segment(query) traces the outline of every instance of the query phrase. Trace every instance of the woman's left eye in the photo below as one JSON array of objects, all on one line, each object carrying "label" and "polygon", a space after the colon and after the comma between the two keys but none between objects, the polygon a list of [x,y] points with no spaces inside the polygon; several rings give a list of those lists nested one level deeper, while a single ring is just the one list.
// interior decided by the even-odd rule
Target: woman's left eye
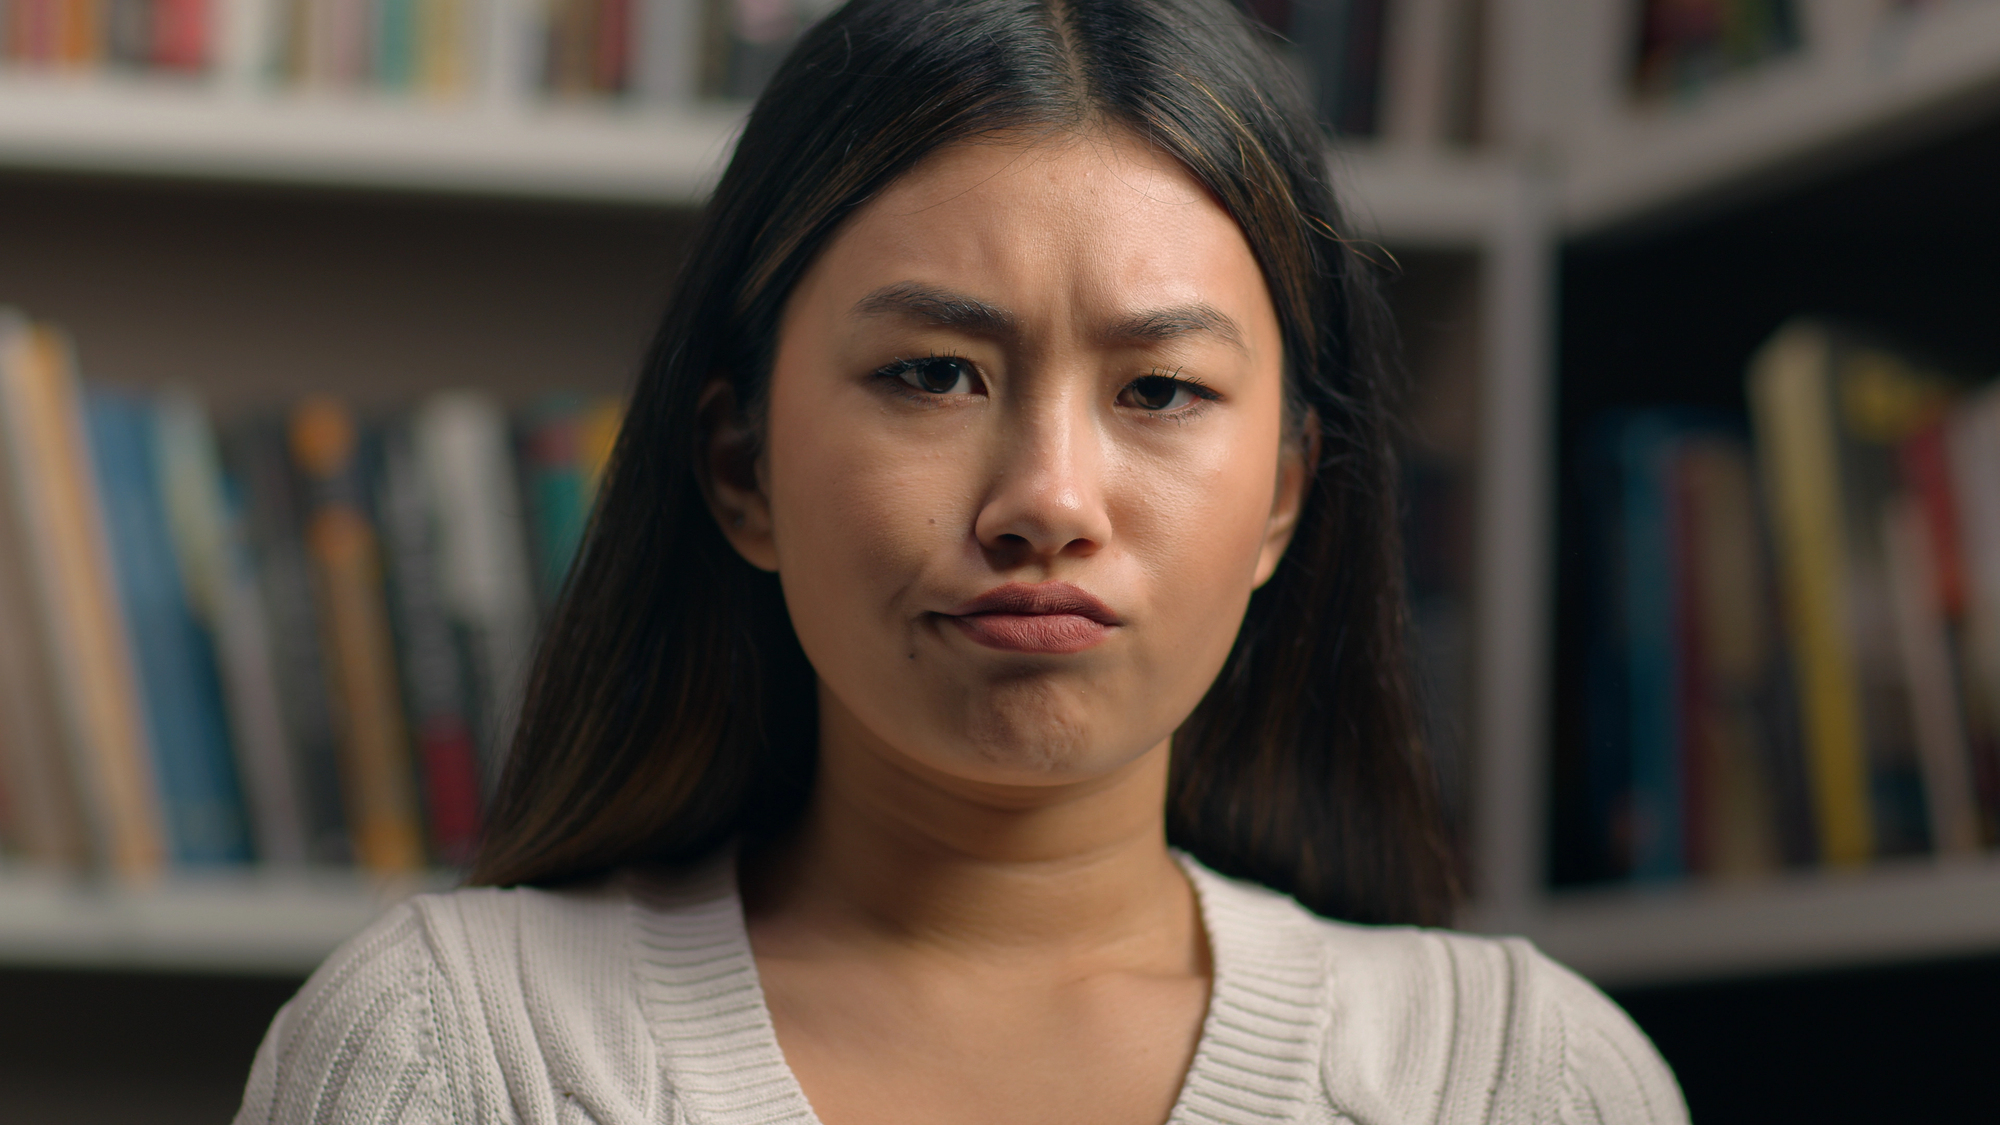
[{"label": "woman's left eye", "polygon": [[1172,412],[1184,409],[1197,401],[1213,397],[1194,384],[1184,380],[1162,375],[1148,375],[1135,380],[1122,389],[1118,397],[1119,404],[1151,412]]}]

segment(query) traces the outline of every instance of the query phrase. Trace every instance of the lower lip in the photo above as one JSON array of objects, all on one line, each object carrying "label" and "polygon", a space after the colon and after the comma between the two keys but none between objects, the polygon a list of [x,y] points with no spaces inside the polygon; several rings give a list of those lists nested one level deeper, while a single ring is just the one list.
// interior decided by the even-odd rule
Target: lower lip
[{"label": "lower lip", "polygon": [[949,617],[971,640],[994,649],[1020,653],[1063,654],[1083,651],[1101,642],[1109,632],[1111,627],[1086,617],[1070,614],[972,614]]}]

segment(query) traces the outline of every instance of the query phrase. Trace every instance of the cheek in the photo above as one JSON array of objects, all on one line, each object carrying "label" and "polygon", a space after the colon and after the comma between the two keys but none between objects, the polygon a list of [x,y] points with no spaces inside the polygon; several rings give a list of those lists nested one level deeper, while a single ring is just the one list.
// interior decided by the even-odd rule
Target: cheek
[{"label": "cheek", "polygon": [[[950,475],[954,460],[871,432],[866,415],[840,411],[838,402],[804,402],[775,393],[771,402],[768,483],[781,577],[795,626],[810,655],[839,660],[840,652],[814,652],[828,647],[827,636],[839,636],[841,645],[866,644],[853,627],[894,614],[902,593],[917,577],[928,560],[947,548],[953,525],[964,526],[957,496],[964,491]],[[878,642],[893,641],[876,630],[872,631]]]},{"label": "cheek", "polygon": [[1266,468],[1260,442],[1221,446],[1215,455],[1157,472],[1136,471],[1119,474],[1131,483],[1122,489],[1118,507],[1124,508],[1128,543],[1156,588],[1173,597],[1179,613],[1201,616],[1202,607],[1213,602],[1220,612],[1244,596],[1253,577],[1274,496],[1276,453]]}]

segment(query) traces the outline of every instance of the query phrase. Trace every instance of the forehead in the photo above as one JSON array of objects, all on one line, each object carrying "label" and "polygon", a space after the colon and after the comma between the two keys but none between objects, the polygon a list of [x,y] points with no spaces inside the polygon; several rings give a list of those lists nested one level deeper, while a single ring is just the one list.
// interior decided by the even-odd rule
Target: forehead
[{"label": "forehead", "polygon": [[1003,301],[1029,315],[1056,303],[1131,306],[1207,301],[1250,321],[1273,318],[1261,271],[1240,226],[1174,156],[1123,132],[1045,134],[964,142],[941,148],[858,210],[812,270],[820,283],[855,298],[882,285],[910,281],[944,285]]}]

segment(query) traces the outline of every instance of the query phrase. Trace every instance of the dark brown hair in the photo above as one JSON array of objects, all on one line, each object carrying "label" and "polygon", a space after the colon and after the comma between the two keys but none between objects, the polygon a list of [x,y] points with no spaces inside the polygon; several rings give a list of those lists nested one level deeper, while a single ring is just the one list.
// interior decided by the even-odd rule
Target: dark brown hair
[{"label": "dark brown hair", "polygon": [[770,369],[780,311],[797,279],[853,211],[939,146],[1021,129],[1123,128],[1177,156],[1238,221],[1259,257],[1284,335],[1293,416],[1317,421],[1319,453],[1293,543],[1271,580],[1254,595],[1226,666],[1174,739],[1168,813],[1169,839],[1215,869],[1278,888],[1321,914],[1368,922],[1446,922],[1455,893],[1430,772],[1419,742],[1403,653],[1404,605],[1379,302],[1366,263],[1343,238],[1320,132],[1283,65],[1225,0],[855,0],[813,27],[779,70],[758,103],[709,207],[641,375],[583,551],[543,638],[472,883],[555,885],[636,861],[690,861],[740,838],[768,837],[795,822],[811,789],[818,737],[814,675],[792,632],[776,577],[748,566],[725,541],[702,497],[697,402],[705,382],[722,372],[754,413]]}]

